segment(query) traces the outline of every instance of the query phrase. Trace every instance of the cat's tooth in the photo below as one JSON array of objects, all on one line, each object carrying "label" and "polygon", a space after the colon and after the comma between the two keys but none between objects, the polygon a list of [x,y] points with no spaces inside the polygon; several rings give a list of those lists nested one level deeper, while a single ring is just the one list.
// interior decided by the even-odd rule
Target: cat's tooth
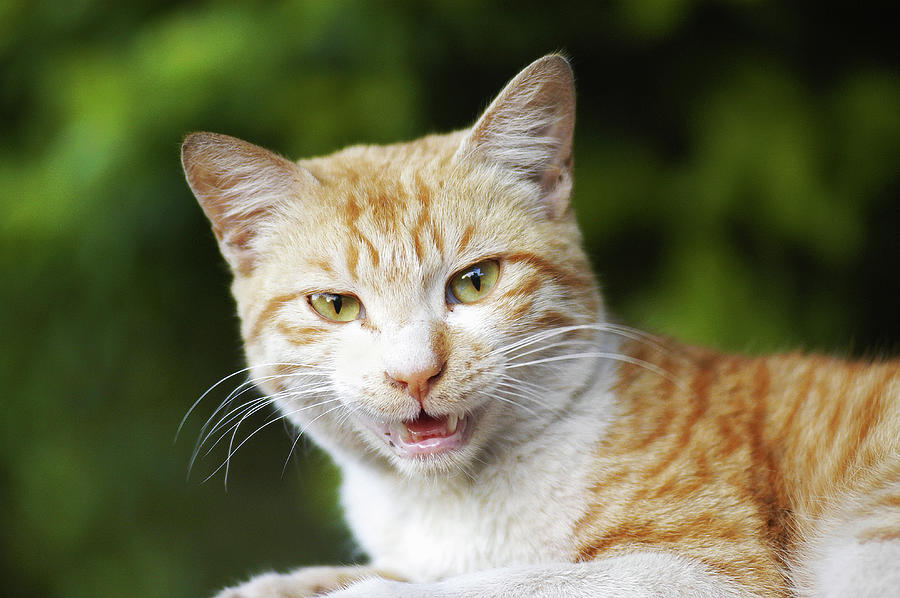
[{"label": "cat's tooth", "polygon": [[406,425],[401,422],[392,424],[393,431],[403,442],[407,443],[411,443],[412,441],[411,435]]},{"label": "cat's tooth", "polygon": [[459,417],[455,414],[451,414],[448,416],[447,429],[448,433],[452,434],[456,432],[458,425]]}]

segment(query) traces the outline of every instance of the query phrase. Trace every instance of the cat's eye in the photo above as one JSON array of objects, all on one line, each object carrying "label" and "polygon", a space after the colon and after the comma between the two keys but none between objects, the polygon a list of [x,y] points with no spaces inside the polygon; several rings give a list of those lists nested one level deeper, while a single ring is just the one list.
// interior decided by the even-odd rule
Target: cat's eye
[{"label": "cat's eye", "polygon": [[472,303],[481,299],[489,293],[494,286],[498,278],[500,268],[498,262],[494,260],[487,260],[468,267],[455,274],[450,280],[448,287],[448,300],[454,303]]},{"label": "cat's eye", "polygon": [[355,320],[360,317],[362,306],[360,300],[351,295],[331,293],[316,293],[309,296],[309,303],[315,311],[327,320],[338,322],[347,322]]}]

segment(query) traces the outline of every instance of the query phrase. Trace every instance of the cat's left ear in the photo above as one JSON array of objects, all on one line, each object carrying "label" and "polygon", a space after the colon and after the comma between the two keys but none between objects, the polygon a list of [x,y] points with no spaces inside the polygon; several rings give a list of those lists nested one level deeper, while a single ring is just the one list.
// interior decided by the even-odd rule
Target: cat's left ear
[{"label": "cat's left ear", "polygon": [[568,208],[573,182],[573,166],[572,151],[575,115],[575,94],[573,73],[566,59],[555,54],[543,57],[527,67],[509,82],[468,133],[457,151],[457,157],[463,159],[472,157],[496,164],[508,169],[520,177],[537,183],[541,191],[541,198],[548,215],[553,218],[561,216]]}]

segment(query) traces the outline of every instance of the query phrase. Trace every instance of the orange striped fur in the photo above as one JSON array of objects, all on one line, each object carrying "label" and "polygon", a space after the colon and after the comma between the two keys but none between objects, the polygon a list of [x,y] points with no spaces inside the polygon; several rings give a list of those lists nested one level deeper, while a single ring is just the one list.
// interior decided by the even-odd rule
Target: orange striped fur
[{"label": "orange striped fur", "polygon": [[750,587],[765,588],[767,595],[787,595],[793,575],[801,575],[803,549],[821,532],[821,525],[872,514],[882,521],[859,536],[861,542],[900,537],[900,362],[865,363],[798,354],[754,358],[720,354],[658,338],[630,342],[624,353],[663,372],[626,362],[615,390],[621,401],[621,415],[596,450],[596,477],[590,507],[577,527],[577,558],[587,560],[644,547],[669,550],[702,560],[716,570]]}]

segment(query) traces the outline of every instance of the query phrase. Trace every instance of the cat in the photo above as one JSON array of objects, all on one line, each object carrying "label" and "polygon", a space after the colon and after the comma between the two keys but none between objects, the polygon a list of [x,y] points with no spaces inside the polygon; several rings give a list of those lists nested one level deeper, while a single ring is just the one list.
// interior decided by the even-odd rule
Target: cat
[{"label": "cat", "polygon": [[900,362],[864,363],[797,354],[750,358],[716,353],[611,323],[594,280],[571,207],[575,95],[572,71],[565,57],[549,54],[518,73],[470,129],[394,145],[350,147],[325,157],[292,162],[262,148],[224,135],[198,132],[187,137],[181,152],[186,177],[234,274],[233,286],[252,380],[266,395],[249,406],[272,405],[331,455],[342,471],[341,499],[346,518],[371,565],[304,568],[286,574],[266,573],[218,594],[223,598],[298,597],[325,594],[333,598],[699,596],[900,596]]}]

